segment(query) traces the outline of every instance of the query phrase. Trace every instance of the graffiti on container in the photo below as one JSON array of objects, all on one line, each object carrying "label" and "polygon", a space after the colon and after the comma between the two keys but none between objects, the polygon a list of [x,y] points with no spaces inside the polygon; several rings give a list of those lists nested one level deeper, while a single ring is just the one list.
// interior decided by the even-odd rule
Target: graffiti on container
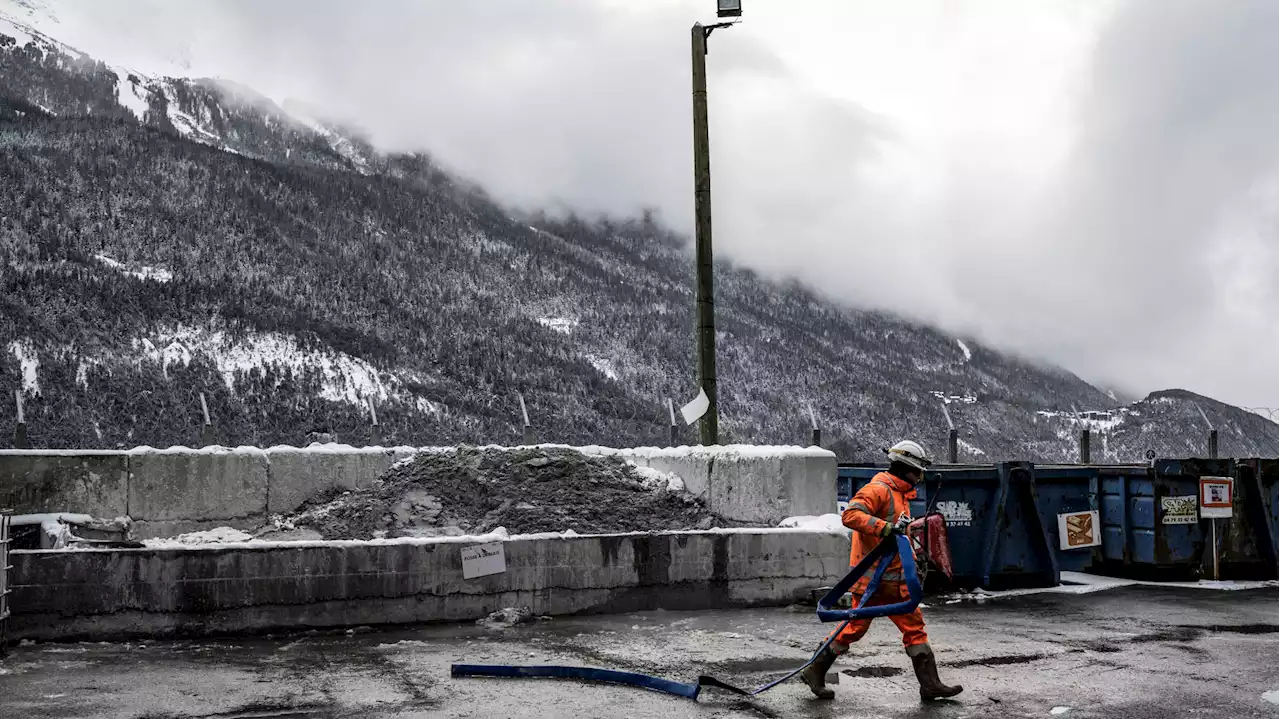
[{"label": "graffiti on container", "polygon": [[1193,524],[1198,523],[1198,507],[1196,495],[1186,495],[1184,496],[1169,496],[1161,498],[1162,524],[1168,525]]},{"label": "graffiti on container", "polygon": [[1060,548],[1064,550],[1097,546],[1101,545],[1101,535],[1099,531],[1099,513],[1095,510],[1089,511],[1058,514]]},{"label": "graffiti on container", "polygon": [[939,501],[935,509],[945,518],[947,525],[958,526],[970,526],[973,519],[973,512],[969,502],[951,501]]}]

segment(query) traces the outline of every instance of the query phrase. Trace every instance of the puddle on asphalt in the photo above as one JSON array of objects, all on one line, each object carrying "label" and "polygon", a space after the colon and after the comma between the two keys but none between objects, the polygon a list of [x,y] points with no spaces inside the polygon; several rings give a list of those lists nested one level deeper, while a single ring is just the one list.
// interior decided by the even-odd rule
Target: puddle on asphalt
[{"label": "puddle on asphalt", "polygon": [[904,669],[896,666],[866,666],[853,669],[843,669],[840,673],[850,676],[860,678],[877,678],[898,676],[904,674]]},{"label": "puddle on asphalt", "polygon": [[951,662],[944,665],[955,668],[974,666],[999,666],[1025,664],[1043,659],[1048,655],[1042,654],[1020,654],[1016,655],[1003,655]]},{"label": "puddle on asphalt", "polygon": [[1178,625],[1178,628],[1183,629],[1197,630],[1216,633],[1232,633],[1252,635],[1256,635],[1280,632],[1280,626],[1264,624],[1247,624],[1243,625]]}]

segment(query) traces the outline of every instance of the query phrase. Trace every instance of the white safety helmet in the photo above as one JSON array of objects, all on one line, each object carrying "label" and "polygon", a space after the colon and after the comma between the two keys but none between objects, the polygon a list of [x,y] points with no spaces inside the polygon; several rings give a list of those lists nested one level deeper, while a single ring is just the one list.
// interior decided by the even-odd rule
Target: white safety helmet
[{"label": "white safety helmet", "polygon": [[900,462],[923,472],[929,467],[932,463],[923,447],[914,441],[906,440],[894,444],[891,448],[884,450],[891,462]]}]

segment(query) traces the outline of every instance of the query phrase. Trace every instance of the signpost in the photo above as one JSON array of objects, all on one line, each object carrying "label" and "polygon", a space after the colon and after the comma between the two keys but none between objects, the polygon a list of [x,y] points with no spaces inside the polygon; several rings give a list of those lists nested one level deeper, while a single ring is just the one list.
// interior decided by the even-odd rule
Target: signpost
[{"label": "signpost", "polygon": [[1208,476],[1200,478],[1200,515],[1202,519],[1209,519],[1211,526],[1211,539],[1213,551],[1213,575],[1215,580],[1219,580],[1219,550],[1216,530],[1217,518],[1232,518],[1233,490],[1233,480],[1228,477],[1215,477]]}]

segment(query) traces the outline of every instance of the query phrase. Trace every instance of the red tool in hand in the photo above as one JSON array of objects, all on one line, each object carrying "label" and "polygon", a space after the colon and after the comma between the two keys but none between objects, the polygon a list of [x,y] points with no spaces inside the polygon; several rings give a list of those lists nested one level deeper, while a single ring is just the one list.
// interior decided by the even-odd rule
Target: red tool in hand
[{"label": "red tool in hand", "polygon": [[941,513],[931,512],[924,516],[916,519],[908,525],[907,534],[917,555],[921,560],[919,564],[922,576],[926,573],[929,564],[940,570],[950,581],[953,577],[952,560],[947,537],[945,518]]}]

